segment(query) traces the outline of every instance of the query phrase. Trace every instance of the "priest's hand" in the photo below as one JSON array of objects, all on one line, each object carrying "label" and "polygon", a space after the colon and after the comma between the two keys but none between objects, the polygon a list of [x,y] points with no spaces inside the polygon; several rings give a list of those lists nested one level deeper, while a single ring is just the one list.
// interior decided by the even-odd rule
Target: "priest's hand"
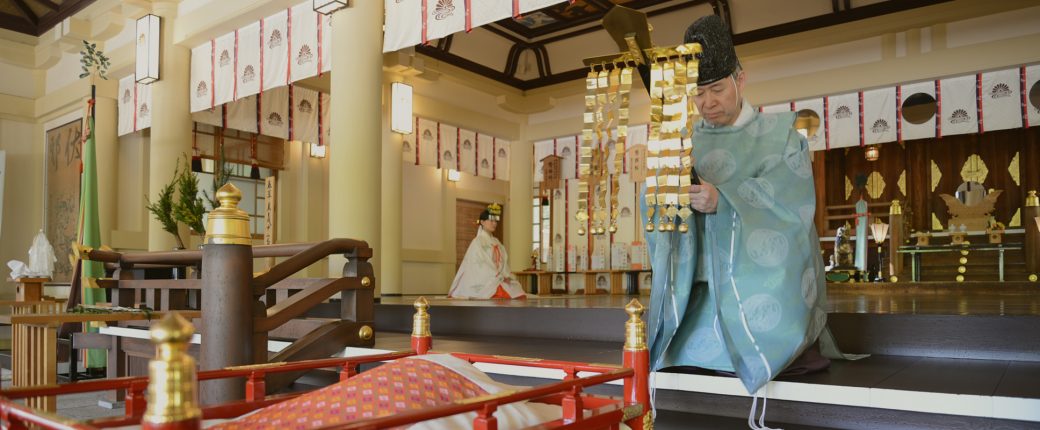
[{"label": "priest's hand", "polygon": [[689,189],[689,193],[691,205],[695,210],[705,213],[715,213],[718,205],[718,192],[715,186],[702,180],[700,185],[691,185]]}]

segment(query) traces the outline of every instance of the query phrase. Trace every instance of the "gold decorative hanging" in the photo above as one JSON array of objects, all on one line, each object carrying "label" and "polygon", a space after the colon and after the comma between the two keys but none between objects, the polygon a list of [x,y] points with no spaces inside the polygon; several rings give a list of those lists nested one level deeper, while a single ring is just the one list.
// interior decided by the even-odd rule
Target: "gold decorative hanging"
[{"label": "gold decorative hanging", "polygon": [[931,160],[931,191],[934,193],[942,177],[942,173],[939,168],[937,164],[934,160]]},{"label": "gold decorative hanging", "polygon": [[980,184],[984,184],[989,172],[987,166],[978,154],[971,154],[965,162],[960,172],[962,179],[966,182],[976,182]]},{"label": "gold decorative hanging", "polygon": [[1020,153],[1016,152],[1008,166],[1008,170],[1009,174],[1014,181],[1016,185],[1021,186],[1020,177],[1020,161],[1019,157]]}]

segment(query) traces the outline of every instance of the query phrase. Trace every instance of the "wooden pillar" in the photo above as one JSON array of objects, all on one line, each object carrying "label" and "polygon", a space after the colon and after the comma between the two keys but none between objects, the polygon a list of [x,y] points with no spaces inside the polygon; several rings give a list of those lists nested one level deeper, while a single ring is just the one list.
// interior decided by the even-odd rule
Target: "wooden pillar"
[{"label": "wooden pillar", "polygon": [[828,230],[826,216],[827,197],[826,190],[826,151],[817,151],[813,153],[812,167],[813,171],[816,204],[816,208],[814,216],[814,221],[818,235],[826,234]]},{"label": "wooden pillar", "polygon": [[[254,357],[253,351],[254,301],[251,284],[253,263],[248,214],[236,207],[242,194],[235,186],[229,183],[216,192],[221,205],[210,213],[207,228],[206,242],[203,249],[202,292],[202,303],[206,310],[202,315],[202,328],[201,369],[206,370],[220,369],[225,367],[252,364]],[[238,377],[205,382],[202,387],[202,399],[205,404],[223,403],[244,398],[244,382]]]},{"label": "wooden pillar", "polygon": [[899,200],[893,200],[890,207],[889,220],[889,280],[895,282],[902,277],[903,265],[903,254],[898,253],[899,248],[903,243],[905,239],[904,234],[904,215]]},{"label": "wooden pillar", "polygon": [[1040,276],[1040,220],[1040,199],[1034,189],[1028,193],[1025,204],[1022,211],[1022,222],[1025,232],[1025,237],[1024,250],[1026,261],[1026,269],[1029,274],[1029,280],[1037,283],[1037,277]]}]

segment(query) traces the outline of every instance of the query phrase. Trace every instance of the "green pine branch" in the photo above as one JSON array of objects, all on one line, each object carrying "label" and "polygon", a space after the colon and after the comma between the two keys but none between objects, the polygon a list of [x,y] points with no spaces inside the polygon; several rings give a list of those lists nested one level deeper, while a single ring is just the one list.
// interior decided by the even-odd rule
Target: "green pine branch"
[{"label": "green pine branch", "polygon": [[[176,220],[182,222],[195,232],[201,234],[205,234],[206,230],[203,221],[203,215],[207,212],[203,203],[203,199],[198,197],[199,188],[197,175],[191,171],[189,162],[186,155],[179,163],[179,174],[175,179],[177,186],[179,197],[173,208],[173,215]],[[183,163],[183,168],[180,167]]]},{"label": "green pine branch", "polygon": [[[159,221],[162,226],[163,230],[173,235],[176,239],[179,248],[184,249],[184,244],[178,232],[177,220],[174,217],[174,189],[176,180],[163,186],[159,193],[157,201],[152,202],[146,195],[147,209]],[[176,179],[178,172],[175,172]]]},{"label": "green pine branch", "polygon": [[81,73],[78,78],[84,78],[93,75],[99,76],[101,78],[107,80],[107,71],[111,64],[109,58],[100,50],[96,48],[96,43],[91,43],[83,40],[84,50],[80,52]]}]

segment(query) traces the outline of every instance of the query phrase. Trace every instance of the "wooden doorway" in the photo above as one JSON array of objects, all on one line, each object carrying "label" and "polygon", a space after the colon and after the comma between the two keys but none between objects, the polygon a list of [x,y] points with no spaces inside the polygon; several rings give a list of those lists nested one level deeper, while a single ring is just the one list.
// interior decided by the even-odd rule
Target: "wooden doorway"
[{"label": "wooden doorway", "polygon": [[[481,213],[490,203],[465,200],[456,200],[456,273],[462,261],[468,248],[476,233],[477,226],[476,224]],[[499,241],[504,243],[503,238],[504,225],[501,221],[493,234]]]}]

